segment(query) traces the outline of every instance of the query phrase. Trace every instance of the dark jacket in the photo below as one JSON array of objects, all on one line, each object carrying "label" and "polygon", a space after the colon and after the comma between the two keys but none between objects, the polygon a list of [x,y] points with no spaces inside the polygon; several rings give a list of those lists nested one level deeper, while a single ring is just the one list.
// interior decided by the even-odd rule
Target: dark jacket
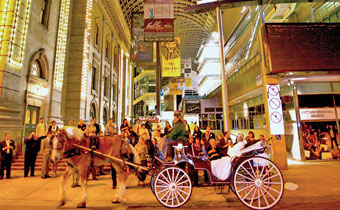
[{"label": "dark jacket", "polygon": [[[215,140],[215,134],[211,132],[210,131],[209,139],[206,139],[209,141],[210,138],[214,138]],[[205,132],[202,133],[202,138],[205,138]]]},{"label": "dark jacket", "polygon": [[96,128],[96,134],[97,136],[100,131],[100,128],[98,124],[96,122],[94,125]]},{"label": "dark jacket", "polygon": [[199,129],[198,131],[194,130],[193,135],[194,140],[197,136],[198,137],[201,139],[202,135],[202,133]]},{"label": "dark jacket", "polygon": [[28,153],[26,152],[33,153],[37,153],[40,149],[40,141],[38,140],[33,139],[35,138],[26,138],[24,141],[24,142],[26,145],[26,146],[25,152]]},{"label": "dark jacket", "polygon": [[82,129],[80,130],[85,131],[86,127],[86,124],[80,125],[79,123],[78,125],[78,129]]},{"label": "dark jacket", "polygon": [[178,121],[174,124],[174,126],[169,134],[166,135],[166,138],[169,139],[176,140],[180,139],[186,142],[187,140],[187,138],[185,136],[185,126],[180,120]]},{"label": "dark jacket", "polygon": [[2,156],[7,156],[5,155],[9,156],[7,155],[12,156],[13,154],[13,150],[15,149],[15,145],[13,140],[9,140],[10,142],[10,144],[8,144],[14,148],[12,149],[10,149],[10,153],[8,155],[5,149],[3,152],[3,148],[7,147],[6,140],[4,140],[0,142],[0,147],[2,152]]}]

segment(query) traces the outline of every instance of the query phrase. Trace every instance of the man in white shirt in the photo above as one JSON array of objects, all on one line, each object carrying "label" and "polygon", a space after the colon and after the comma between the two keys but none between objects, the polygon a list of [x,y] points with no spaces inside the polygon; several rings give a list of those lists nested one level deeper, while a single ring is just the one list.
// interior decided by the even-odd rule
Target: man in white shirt
[{"label": "man in white shirt", "polygon": [[133,128],[133,130],[138,137],[140,136],[140,132],[142,125],[140,123],[140,119],[137,119],[136,123]]},{"label": "man in white shirt", "polygon": [[37,125],[36,129],[36,133],[37,137],[41,140],[41,139],[46,137],[48,129],[47,125],[48,124],[44,123],[44,118],[40,118],[40,122]]}]

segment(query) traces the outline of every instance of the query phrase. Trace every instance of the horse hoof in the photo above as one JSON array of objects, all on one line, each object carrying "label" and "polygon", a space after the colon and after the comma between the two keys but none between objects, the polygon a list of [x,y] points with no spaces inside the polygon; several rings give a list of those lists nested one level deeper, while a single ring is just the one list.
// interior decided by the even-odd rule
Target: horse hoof
[{"label": "horse hoof", "polygon": [[83,203],[78,203],[77,208],[86,208],[86,203],[82,202]]},{"label": "horse hoof", "polygon": [[115,198],[115,199],[112,200],[112,203],[119,203],[119,200]]},{"label": "horse hoof", "polygon": [[57,205],[59,207],[61,207],[65,205],[66,203],[66,201],[64,200],[60,200]]}]

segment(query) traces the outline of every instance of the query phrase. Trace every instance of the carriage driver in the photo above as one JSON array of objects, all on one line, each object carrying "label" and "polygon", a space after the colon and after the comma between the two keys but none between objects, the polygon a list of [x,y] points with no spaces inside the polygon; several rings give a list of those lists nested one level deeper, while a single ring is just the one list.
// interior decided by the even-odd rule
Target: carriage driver
[{"label": "carriage driver", "polygon": [[179,141],[183,141],[186,142],[187,140],[185,136],[185,130],[186,132],[185,125],[180,118],[180,114],[179,112],[175,112],[174,115],[174,126],[170,133],[166,135],[166,152],[167,156],[165,160],[163,161],[168,162],[172,161],[173,157],[173,153],[172,144]]}]

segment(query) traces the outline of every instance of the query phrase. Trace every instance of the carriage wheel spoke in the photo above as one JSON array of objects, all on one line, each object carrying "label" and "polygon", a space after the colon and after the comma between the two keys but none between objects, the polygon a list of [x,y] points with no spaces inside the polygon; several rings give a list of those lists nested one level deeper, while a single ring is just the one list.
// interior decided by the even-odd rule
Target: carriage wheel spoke
[{"label": "carriage wheel spoke", "polygon": [[259,159],[256,159],[257,161],[256,173],[256,177],[258,177],[259,173]]},{"label": "carriage wheel spoke", "polygon": [[168,196],[166,200],[166,202],[167,204],[171,195],[171,191],[169,189],[170,194],[169,192]]},{"label": "carriage wheel spoke", "polygon": [[[251,192],[255,189],[255,186],[253,186],[249,192],[248,190],[248,193],[241,199],[244,200],[245,200],[245,199],[250,193]],[[235,190],[237,190],[236,188]]]},{"label": "carriage wheel spoke", "polygon": [[263,193],[263,197],[267,205],[268,208],[269,205],[268,201],[265,195],[266,194],[263,190],[262,187],[260,188],[262,195]]},{"label": "carriage wheel spoke", "polygon": [[254,200],[255,195],[257,190],[257,187],[255,187],[253,195],[251,200],[250,204],[251,206]]},{"label": "carriage wheel spoke", "polygon": [[171,192],[172,198],[172,202],[171,200],[172,203],[172,207],[174,204],[174,192]]},{"label": "carriage wheel spoke", "polygon": [[269,174],[274,167],[274,165],[272,165],[272,166],[263,176],[262,178],[261,176],[261,179],[265,177],[266,175],[270,175]]},{"label": "carriage wheel spoke", "polygon": [[170,184],[160,179],[156,180],[165,184],[167,186]]},{"label": "carriage wheel spoke", "polygon": [[238,172],[238,175],[246,179],[247,180],[251,180],[252,182],[256,180],[251,177],[247,177],[242,174]]},{"label": "carriage wheel spoke", "polygon": [[177,189],[175,192],[174,190],[175,197],[177,201],[177,205],[181,203],[180,202],[178,198]]},{"label": "carriage wheel spoke", "polygon": [[[166,195],[170,193],[170,190],[168,190],[160,199],[160,200],[164,200],[163,199]],[[159,194],[159,193],[158,192],[158,194]]]},{"label": "carriage wheel spoke", "polygon": [[177,184],[177,185],[181,185],[185,183],[189,182],[189,180],[185,180],[185,181],[178,183]]},{"label": "carriage wheel spoke", "polygon": [[242,169],[246,171],[248,175],[253,179],[251,180],[255,180],[255,178],[247,169],[242,166],[241,167]]},{"label": "carriage wheel spoke", "polygon": [[172,183],[162,174],[164,173],[161,174],[162,176],[167,182],[168,184]]},{"label": "carriage wheel spoke", "polygon": [[185,174],[183,174],[180,179],[175,183],[178,184],[178,182],[182,180],[185,176]]},{"label": "carriage wheel spoke", "polygon": [[162,190],[157,192],[157,193],[161,193],[169,189],[167,188],[166,188]]},{"label": "carriage wheel spoke", "polygon": [[180,189],[178,189],[179,191],[187,195],[188,195],[190,194]]},{"label": "carriage wheel spoke", "polygon": [[248,187],[242,188],[237,192],[240,192],[249,188],[255,185],[253,184],[251,185],[246,186]]},{"label": "carriage wheel spoke", "polygon": [[172,183],[172,178],[169,173],[169,170],[166,170],[169,180],[169,183]]},{"label": "carriage wheel spoke", "polygon": [[[253,165],[251,164],[249,160],[248,161],[248,162],[252,171],[252,172],[255,176],[254,168],[253,170]],[[252,178],[255,180],[255,177]]]},{"label": "carriage wheel spoke", "polygon": [[176,191],[176,194],[180,196],[184,202],[185,199],[180,193]]},{"label": "carriage wheel spoke", "polygon": [[267,167],[263,166],[259,176],[262,180],[262,176],[264,171],[264,169]]},{"label": "carriage wheel spoke", "polygon": [[172,182],[174,182],[174,177],[175,179],[174,172],[174,167],[172,170],[172,178],[171,176],[172,180],[171,178]]},{"label": "carriage wheel spoke", "polygon": [[192,188],[189,186],[178,186],[178,188]]},{"label": "carriage wheel spoke", "polygon": [[261,201],[260,197],[261,199],[260,192],[260,188],[258,188],[258,205],[259,209],[261,206],[261,202],[260,199]]},{"label": "carriage wheel spoke", "polygon": [[266,181],[270,179],[274,178],[278,176],[280,176],[280,174],[277,174],[270,177],[266,177],[268,178],[262,180],[262,181]]},{"label": "carriage wheel spoke", "polygon": [[177,180],[180,173],[180,171],[178,171],[175,179],[174,180],[175,183],[177,183]]},{"label": "carriage wheel spoke", "polygon": [[[266,188],[267,188],[279,194],[280,194],[280,192],[273,188],[269,186],[266,186]],[[267,193],[269,191],[268,189]]]},{"label": "carriage wheel spoke", "polygon": [[[266,189],[264,189],[266,194],[267,192],[268,194],[272,199],[274,202],[276,200],[272,194]],[[264,188],[263,186],[262,188]]]},{"label": "carriage wheel spoke", "polygon": [[250,182],[240,181],[241,182],[237,181],[234,183],[241,184],[252,184],[254,182]]}]

